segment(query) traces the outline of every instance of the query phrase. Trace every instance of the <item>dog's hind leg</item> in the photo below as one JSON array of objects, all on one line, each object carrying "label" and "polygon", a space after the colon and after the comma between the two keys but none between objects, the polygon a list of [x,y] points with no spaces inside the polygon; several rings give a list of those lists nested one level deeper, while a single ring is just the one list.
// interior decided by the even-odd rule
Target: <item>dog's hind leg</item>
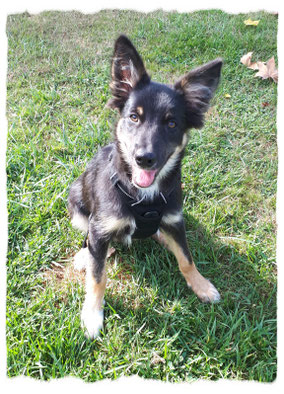
[{"label": "dog's hind leg", "polygon": [[186,238],[185,229],[183,219],[179,222],[171,226],[162,224],[160,229],[155,238],[173,252],[179,264],[179,268],[185,279],[189,287],[191,287],[195,294],[204,302],[215,302],[219,301],[220,297],[219,293],[210,281],[206,279],[200,274],[195,265],[188,249]]},{"label": "dog's hind leg", "polygon": [[105,262],[108,248],[108,242],[104,239],[99,237],[97,232],[90,223],[89,233],[88,248],[89,257],[86,269],[86,294],[81,316],[82,325],[86,328],[86,335],[92,339],[96,337],[103,325],[103,311],[104,295],[106,284]]},{"label": "dog's hind leg", "polygon": [[83,178],[84,174],[83,174],[75,181],[74,181],[70,188],[68,199],[68,209],[71,219],[72,226],[86,233],[88,230],[88,220],[91,212],[86,204],[83,194]]}]

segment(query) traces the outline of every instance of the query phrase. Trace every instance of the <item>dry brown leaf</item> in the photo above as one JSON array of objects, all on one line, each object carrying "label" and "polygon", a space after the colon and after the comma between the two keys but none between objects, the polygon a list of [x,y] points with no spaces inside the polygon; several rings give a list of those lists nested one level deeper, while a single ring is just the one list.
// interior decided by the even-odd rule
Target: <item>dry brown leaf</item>
[{"label": "dry brown leaf", "polygon": [[160,356],[159,356],[155,351],[151,360],[151,365],[155,365],[160,363],[165,364],[166,360],[165,362],[165,359]]},{"label": "dry brown leaf", "polygon": [[248,66],[249,69],[258,70],[258,66],[257,62],[253,62],[255,63],[251,63],[250,66]]},{"label": "dry brown leaf", "polygon": [[249,52],[243,56],[240,60],[242,64],[243,64],[247,67],[254,70],[258,70],[258,71],[255,75],[256,77],[260,77],[264,79],[272,78],[274,82],[278,83],[278,70],[276,69],[274,56],[265,63],[260,61],[252,63],[251,60],[253,52]]},{"label": "dry brown leaf", "polygon": [[267,67],[265,63],[263,62],[257,62],[258,66],[258,70],[259,70],[255,75],[256,78],[258,76],[264,79],[267,79],[269,77],[267,73]]},{"label": "dry brown leaf", "polygon": [[252,63],[251,60],[253,52],[249,52],[240,59],[241,63],[245,65],[247,67],[251,69],[258,69],[257,62]]},{"label": "dry brown leaf", "polygon": [[275,60],[273,56],[272,58],[268,60],[266,64],[263,62],[258,62],[258,70],[259,70],[255,75],[255,77],[262,77],[260,78],[265,79],[272,78],[277,84],[278,80],[278,71],[275,66]]},{"label": "dry brown leaf", "polygon": [[274,55],[272,58],[268,60],[267,65],[268,73],[270,77],[274,80],[274,82],[278,83],[278,70],[276,69]]},{"label": "dry brown leaf", "polygon": [[269,102],[262,102],[261,104],[263,108],[264,108],[270,105]]},{"label": "dry brown leaf", "polygon": [[240,62],[246,66],[250,65],[251,63],[251,59],[253,52],[248,52],[248,53],[242,56],[240,60]]}]

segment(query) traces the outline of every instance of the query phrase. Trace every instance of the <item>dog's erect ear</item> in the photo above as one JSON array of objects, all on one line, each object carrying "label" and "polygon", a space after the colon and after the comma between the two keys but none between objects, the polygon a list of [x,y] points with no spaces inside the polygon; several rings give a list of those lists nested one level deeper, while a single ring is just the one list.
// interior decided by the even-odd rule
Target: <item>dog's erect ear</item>
[{"label": "dog's erect ear", "polygon": [[183,94],[186,102],[187,110],[186,114],[187,118],[188,127],[200,128],[203,126],[204,114],[207,110],[211,99],[217,87],[219,82],[222,64],[222,59],[218,58],[204,65],[193,70],[178,80],[174,86],[176,90]]},{"label": "dog's erect ear", "polygon": [[115,45],[112,63],[112,81],[110,85],[113,97],[107,104],[107,107],[122,109],[132,89],[136,87],[140,83],[147,83],[151,80],[146,71],[142,60],[137,51],[129,39],[126,36],[122,35],[116,40]]}]

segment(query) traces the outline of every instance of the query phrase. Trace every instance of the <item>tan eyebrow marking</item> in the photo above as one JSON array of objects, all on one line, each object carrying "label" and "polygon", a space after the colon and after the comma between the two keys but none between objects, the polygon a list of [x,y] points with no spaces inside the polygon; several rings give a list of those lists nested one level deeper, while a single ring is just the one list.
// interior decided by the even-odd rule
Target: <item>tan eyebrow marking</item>
[{"label": "tan eyebrow marking", "polygon": [[139,106],[138,106],[136,110],[137,110],[138,115],[142,116],[144,111],[143,112],[143,107]]}]

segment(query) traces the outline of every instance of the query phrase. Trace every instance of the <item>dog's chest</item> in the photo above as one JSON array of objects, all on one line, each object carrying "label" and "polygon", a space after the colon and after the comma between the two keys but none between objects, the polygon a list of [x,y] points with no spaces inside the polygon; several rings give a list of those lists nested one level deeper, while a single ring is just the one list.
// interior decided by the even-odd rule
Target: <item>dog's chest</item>
[{"label": "dog's chest", "polygon": [[[172,191],[168,193],[166,198],[162,192],[159,192],[150,199],[145,194],[140,198],[135,198],[130,195],[119,180],[117,174],[114,174],[111,178],[112,182],[118,193],[122,206],[128,217],[130,217],[131,224],[124,227],[124,236],[121,238],[127,239],[128,244],[130,238],[141,239],[149,237],[153,235],[158,231],[162,218],[167,206],[168,202],[167,200]],[[128,232],[125,227],[128,227]]]},{"label": "dog's chest", "polygon": [[146,211],[143,216],[136,212],[131,218],[114,220],[112,223],[112,229],[114,234],[114,239],[127,245],[129,245],[132,243],[132,239],[144,239],[153,235],[158,231],[162,217],[157,211]]},{"label": "dog's chest", "polygon": [[116,229],[113,234],[115,234],[113,236],[114,240],[122,243],[128,246],[130,246],[132,242],[132,238],[136,228],[135,220],[131,218],[126,218],[128,219],[123,219],[124,224],[123,226],[121,222],[122,219],[117,219],[120,223],[119,229],[117,229],[117,225],[115,225]]}]

